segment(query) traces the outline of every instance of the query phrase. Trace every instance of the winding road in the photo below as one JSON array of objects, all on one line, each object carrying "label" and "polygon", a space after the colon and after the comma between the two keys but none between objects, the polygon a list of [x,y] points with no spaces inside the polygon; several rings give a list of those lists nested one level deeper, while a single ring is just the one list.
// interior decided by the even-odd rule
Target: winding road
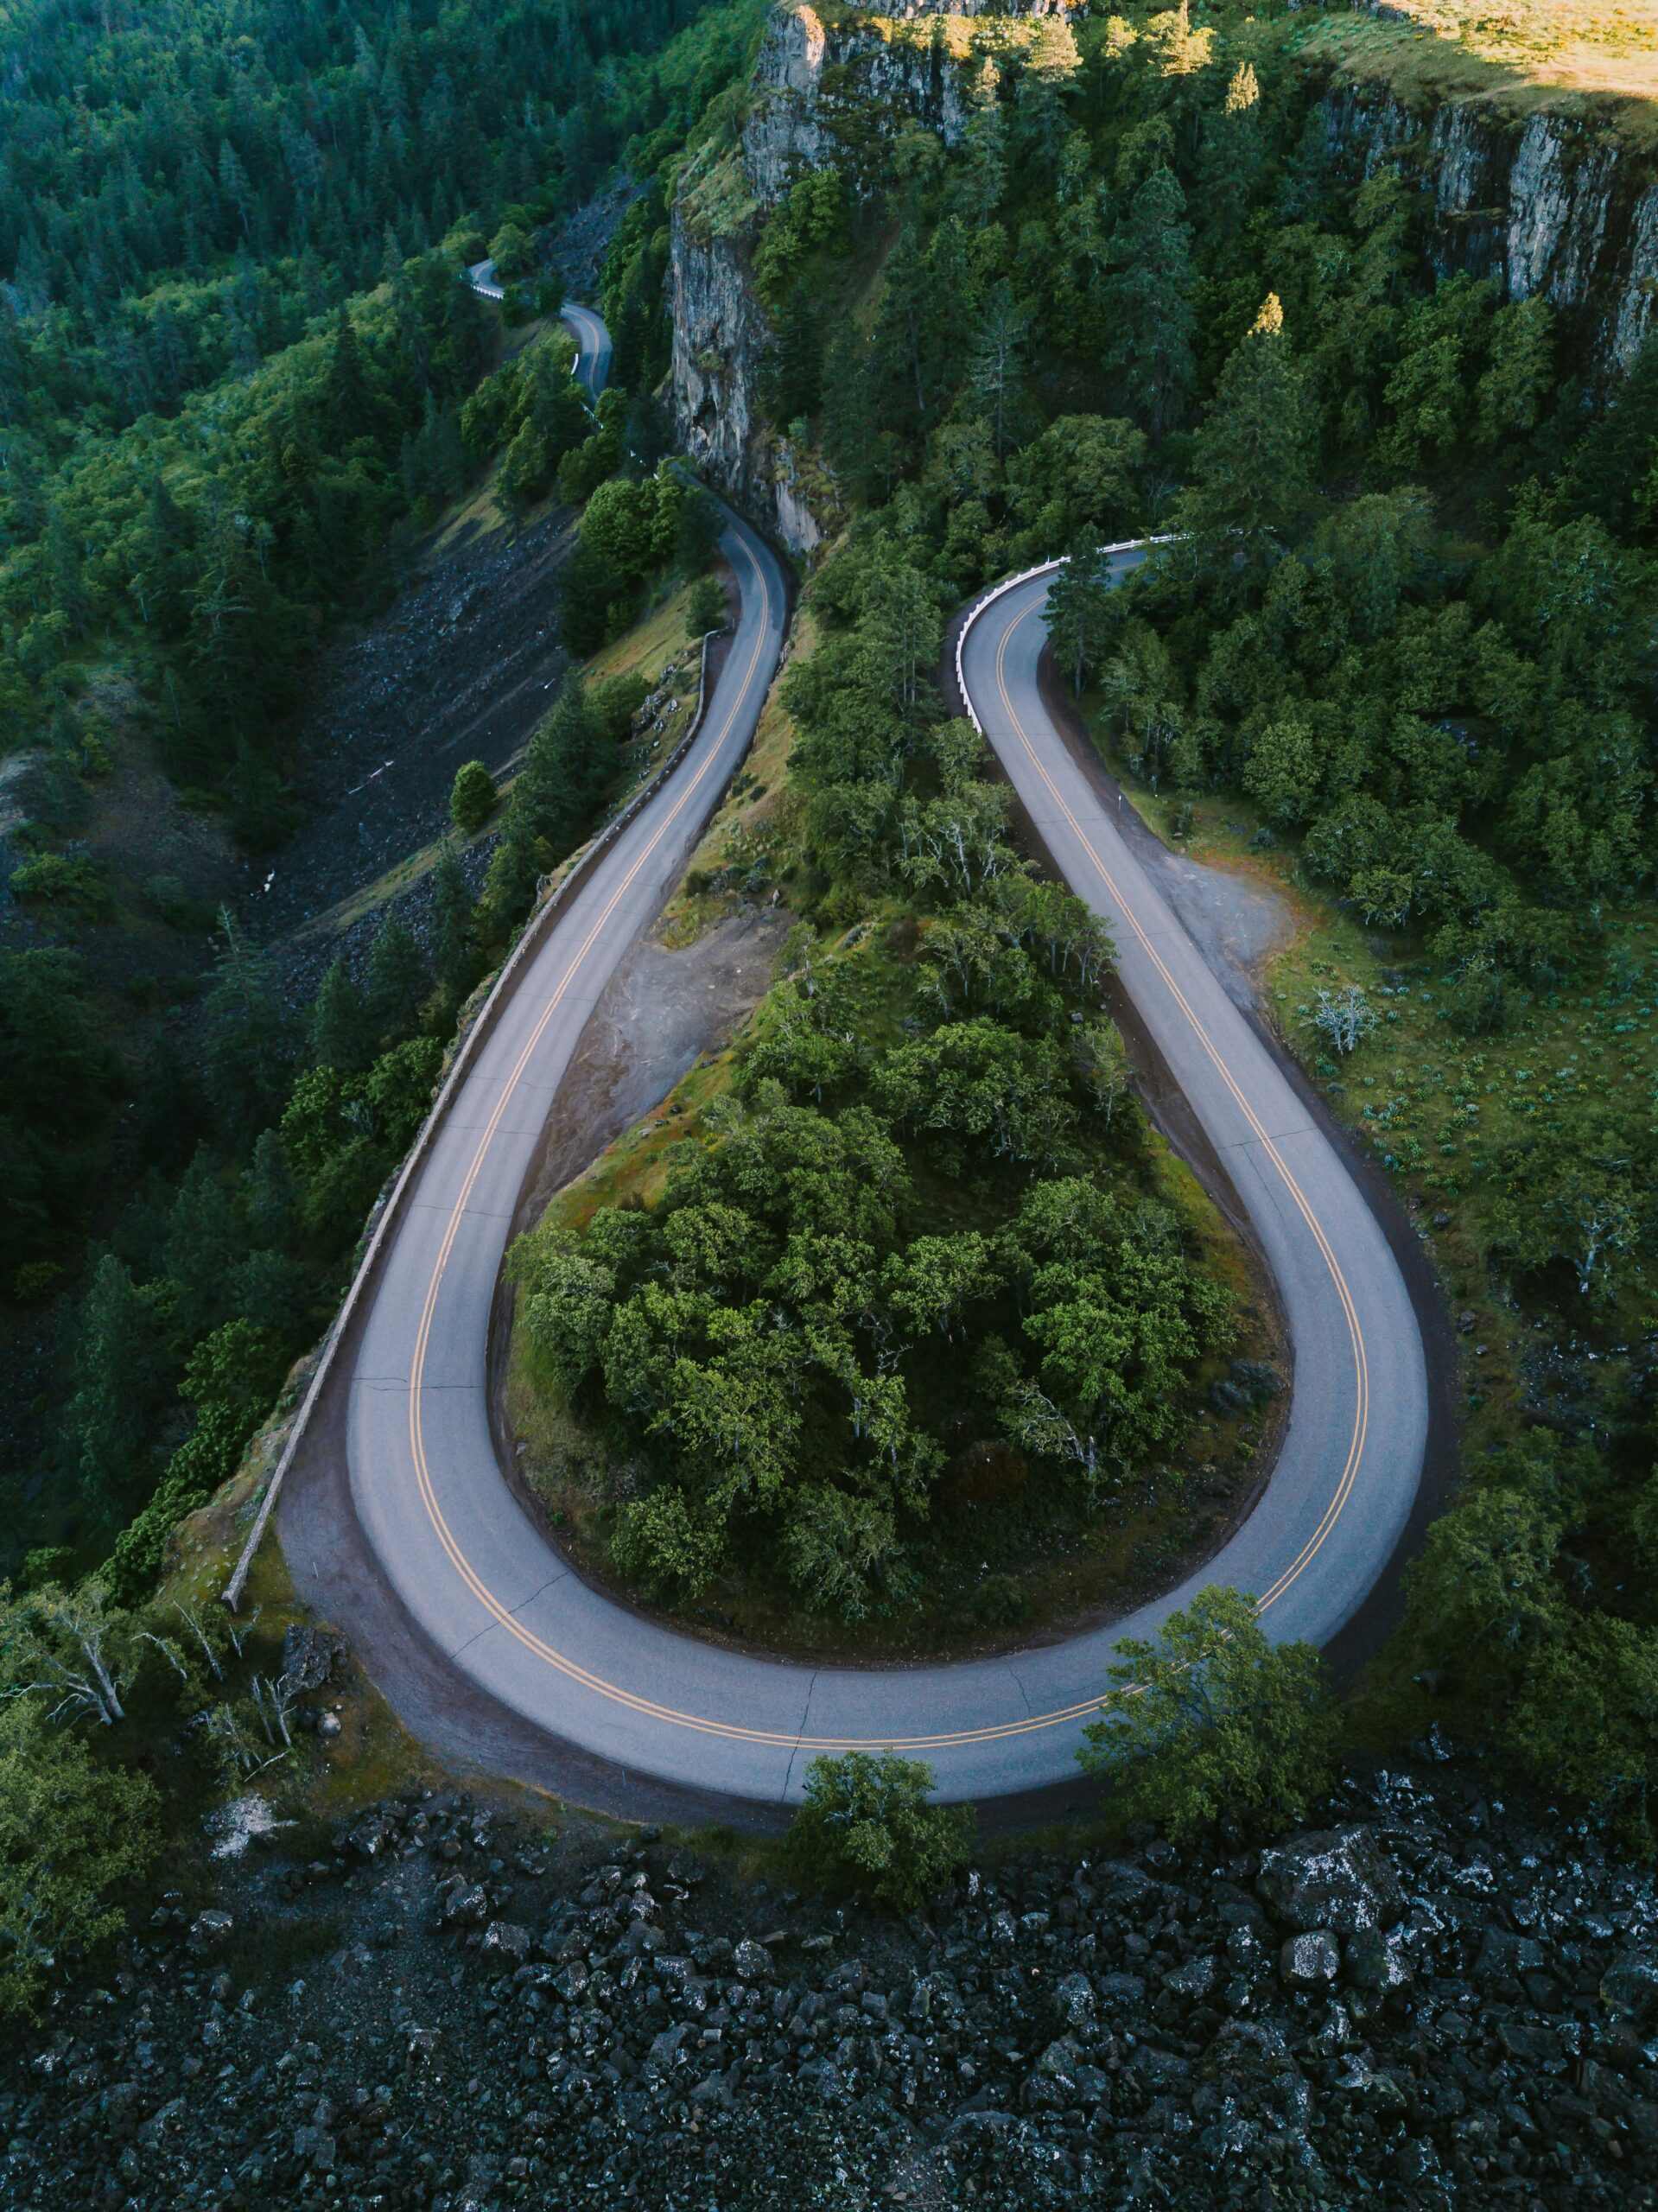
[{"label": "winding road", "polygon": [[[1272,1634],[1326,1643],[1354,1613],[1390,1559],[1417,1495],[1427,1431],[1423,1341],[1397,1262],[1349,1167],[1142,868],[1044,707],[1038,678],[1048,570],[993,593],[967,624],[957,666],[969,705],[1065,878],[1112,927],[1122,985],[1229,1172],[1277,1280],[1296,1361],[1293,1403],[1278,1463],[1250,1518],[1190,1582],[1112,1626],[991,1660],[899,1669],[820,1669],[715,1647],[647,1620],[587,1585],[520,1507],[498,1463],[489,1421],[487,1344],[492,1303],[518,1194],[585,1023],[614,967],[669,895],[706,817],[747,747],[781,650],[786,598],[776,557],[734,518],[723,543],[741,588],[742,613],[693,748],[597,859],[502,992],[494,1024],[440,1113],[361,1280],[361,1322],[350,1340],[346,1440],[352,1504],[368,1549],[418,1630],[469,1687],[558,1743],[689,1790],[774,1803],[799,1796],[807,1764],[820,1751],[890,1745],[932,1762],[943,1797],[987,1799],[1066,1781],[1119,1637],[1150,1634],[1202,1584],[1220,1580],[1259,1595]],[[603,325],[573,310],[590,390],[602,376]]]}]

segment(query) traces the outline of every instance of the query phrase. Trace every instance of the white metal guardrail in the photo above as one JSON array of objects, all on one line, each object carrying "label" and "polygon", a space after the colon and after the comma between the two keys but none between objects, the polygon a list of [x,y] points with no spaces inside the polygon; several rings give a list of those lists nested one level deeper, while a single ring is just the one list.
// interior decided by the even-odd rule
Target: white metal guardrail
[{"label": "white metal guardrail", "polygon": [[461,1039],[447,1075],[384,1202],[344,1299],[321,1346],[313,1374],[232,1574],[221,1596],[232,1611],[237,1609],[283,1484],[305,1437],[337,1355],[413,1183],[457,1094],[529,963],[554,929],[575,888],[588,881],[599,861],[673,775],[700,735],[709,702],[708,654],[714,631],[702,639],[698,709],[684,735],[654,774],[575,857],[565,875],[530,918],[479,1011]]},{"label": "white metal guardrail", "polygon": [[[1039,576],[1054,572],[1066,564],[1070,556],[1062,556],[1045,561],[1001,581],[991,588],[975,602],[960,626],[955,648],[955,672],[957,688],[970,721],[981,737],[986,734],[965,684],[963,668],[967,636],[980,615],[1005,594]],[[1114,542],[1096,549],[1102,557],[1175,542],[1176,534],[1166,533],[1133,540]]]}]

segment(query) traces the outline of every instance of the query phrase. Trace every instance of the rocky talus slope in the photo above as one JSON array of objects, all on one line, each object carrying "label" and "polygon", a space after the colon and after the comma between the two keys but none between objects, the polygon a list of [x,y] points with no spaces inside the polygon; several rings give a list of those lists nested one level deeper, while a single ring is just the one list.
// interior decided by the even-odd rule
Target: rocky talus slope
[{"label": "rocky talus slope", "polygon": [[1640,2208],[1658,2196],[1658,1891],[1581,1830],[1543,1834],[1433,1765],[1347,1784],[1318,1815],[1322,1827],[1263,1852],[1178,1853],[1162,1842],[1106,1859],[1034,1854],[969,1877],[928,1910],[899,1923],[735,1881],[681,1841],[555,1832],[419,1784],[327,1835],[269,1837],[226,1869],[216,1897],[168,1897],[103,1987],[60,2003],[0,2086],[0,2202],[72,2208],[421,2207],[430,2212],[595,2203],[672,2208],[1062,2206]]}]

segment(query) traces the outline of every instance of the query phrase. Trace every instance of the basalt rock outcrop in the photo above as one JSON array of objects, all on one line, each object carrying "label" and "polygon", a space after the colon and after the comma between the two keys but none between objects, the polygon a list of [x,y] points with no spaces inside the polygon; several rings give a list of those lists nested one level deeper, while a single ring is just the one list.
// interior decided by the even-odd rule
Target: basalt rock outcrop
[{"label": "basalt rock outcrop", "polygon": [[856,189],[873,178],[893,134],[908,122],[937,130],[948,146],[957,142],[969,116],[963,43],[951,30],[964,16],[1040,17],[1063,13],[1063,0],[994,5],[984,0],[944,10],[927,0],[909,0],[877,16],[863,10],[786,0],[770,16],[755,71],[740,144],[694,167],[683,181],[672,218],[671,271],[674,335],[670,392],[679,440],[700,468],[796,550],[810,551],[834,517],[834,490],[821,468],[764,419],[759,373],[771,333],[753,281],[753,257],[762,219],[802,171],[835,162]]},{"label": "basalt rock outcrop", "polygon": [[1362,179],[1391,161],[1421,176],[1430,198],[1427,249],[1432,272],[1441,277],[1460,271],[1491,279],[1509,301],[1543,296],[1562,315],[1585,372],[1603,381],[1628,368],[1658,321],[1658,168],[1617,136],[1609,117],[1579,101],[1569,108],[1538,107],[1522,118],[1494,101],[1472,99],[1428,109],[1410,108],[1391,92],[1353,84],[1331,89],[1323,103],[1327,159],[1335,173]]},{"label": "basalt rock outcrop", "polygon": [[[1064,0],[898,0],[878,14],[841,0],[780,0],[765,29],[740,144],[705,156],[685,175],[672,216],[673,407],[680,442],[709,478],[796,550],[810,552],[835,521],[835,488],[820,461],[766,419],[761,378],[771,329],[753,282],[753,258],[764,218],[803,170],[834,162],[855,192],[876,181],[895,133],[917,123],[954,146],[969,121],[978,35],[1064,37]],[[1560,315],[1569,350],[1591,383],[1605,383],[1627,368],[1658,323],[1658,167],[1617,134],[1610,111],[1578,98],[1516,111],[1493,97],[1417,106],[1375,83],[1333,80],[1319,100],[1324,156],[1331,174],[1358,181],[1389,162],[1422,180],[1430,202],[1425,247],[1432,275],[1461,271],[1491,279],[1509,300],[1543,296]]]}]

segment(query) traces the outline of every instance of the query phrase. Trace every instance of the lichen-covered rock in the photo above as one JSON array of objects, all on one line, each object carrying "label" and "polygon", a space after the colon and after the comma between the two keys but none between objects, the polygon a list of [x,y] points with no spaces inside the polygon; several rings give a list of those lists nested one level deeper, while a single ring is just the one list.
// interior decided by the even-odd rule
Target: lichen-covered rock
[{"label": "lichen-covered rock", "polygon": [[1626,1952],[1614,1961],[1601,1979],[1599,1992],[1603,2002],[1611,2012],[1645,2021],[1658,2013],[1658,1958],[1648,1953]]},{"label": "lichen-covered rock", "polygon": [[1286,1982],[1307,1987],[1332,1985],[1340,1973],[1341,1954],[1335,1936],[1329,1930],[1320,1929],[1293,1936],[1283,1944],[1280,1954],[1280,1972]]},{"label": "lichen-covered rock", "polygon": [[1523,115],[1495,103],[1464,99],[1431,106],[1369,84],[1337,83],[1324,99],[1325,156],[1332,168],[1362,180],[1392,164],[1424,180],[1431,200],[1424,243],[1432,269],[1440,277],[1459,271],[1491,279],[1508,300],[1544,297],[1565,319],[1567,338],[1589,374],[1601,378],[1629,368],[1658,316],[1658,185],[1650,159],[1639,157],[1610,121],[1586,115],[1569,99],[1534,106]]},{"label": "lichen-covered rock", "polygon": [[1404,1904],[1395,1873],[1367,1826],[1306,1834],[1262,1854],[1257,1887],[1280,1920],[1298,1929],[1325,1929],[1344,1936],[1368,1929],[1389,1927],[1400,1917]]},{"label": "lichen-covered rock", "polygon": [[286,1685],[297,1694],[311,1693],[329,1684],[347,1657],[349,1648],[344,1637],[335,1631],[312,1623],[291,1622],[284,1631],[282,1652],[282,1676]]},{"label": "lichen-covered rock", "polygon": [[485,1957],[508,1961],[516,1967],[528,1957],[531,1940],[529,1929],[518,1923],[497,1920],[490,1923],[484,1931],[480,1949]]}]

